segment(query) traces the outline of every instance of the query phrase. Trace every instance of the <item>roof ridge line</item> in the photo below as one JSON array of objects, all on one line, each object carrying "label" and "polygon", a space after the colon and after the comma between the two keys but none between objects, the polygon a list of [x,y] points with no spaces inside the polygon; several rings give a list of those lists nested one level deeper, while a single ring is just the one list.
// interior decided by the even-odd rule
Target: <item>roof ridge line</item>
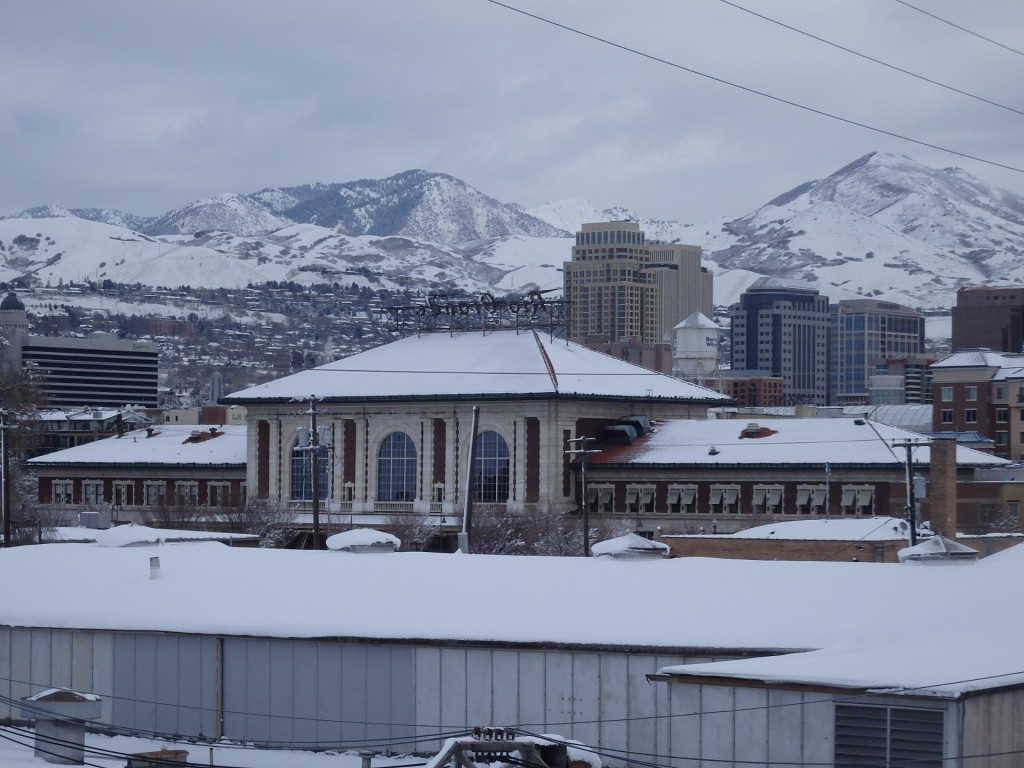
[{"label": "roof ridge line", "polygon": [[537,333],[536,329],[531,329],[533,336],[545,365],[553,386],[555,394],[558,394],[558,383],[557,376],[552,363],[544,348],[542,343]]}]

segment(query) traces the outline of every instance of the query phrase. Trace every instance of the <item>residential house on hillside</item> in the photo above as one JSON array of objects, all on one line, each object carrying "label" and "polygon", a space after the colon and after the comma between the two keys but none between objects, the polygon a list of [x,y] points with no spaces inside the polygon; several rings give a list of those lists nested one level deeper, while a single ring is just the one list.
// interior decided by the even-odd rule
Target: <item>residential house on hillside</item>
[{"label": "residential house on hillside", "polygon": [[[1024,704],[1020,647],[1024,618],[1009,587],[1024,580],[1024,548],[1016,547],[973,564],[952,567],[846,562],[765,562],[703,558],[649,559],[522,557],[409,553],[363,555],[229,547],[210,543],[143,548],[64,544],[55,559],[52,546],[13,547],[0,558],[0,581],[32,583],[32,590],[9,590],[0,606],[0,643],[8,672],[0,682],[0,717],[12,716],[20,698],[65,685],[101,696],[100,724],[187,737],[327,749],[381,747],[433,754],[450,735],[488,722],[593,744],[613,767],[657,757],[664,765],[959,765],[1002,768],[1024,753],[1024,733],[1017,716]],[[458,610],[444,610],[453,588],[461,590]],[[159,556],[159,579],[148,578],[152,556]]]},{"label": "residential house on hillside", "polygon": [[199,507],[224,508],[242,506],[246,498],[246,426],[203,427],[163,425],[131,432],[33,458],[26,463],[38,475],[38,501],[43,504],[70,505],[72,510],[110,510],[112,522],[136,522],[187,523]]},{"label": "residential house on hillside", "polygon": [[[709,407],[731,402],[723,395],[535,331],[486,331],[419,334],[313,369],[226,396],[224,402],[246,406],[249,429],[248,486],[252,495],[287,502],[295,511],[308,512],[312,508],[311,451],[308,447],[314,404],[319,450],[317,489],[322,513],[342,516],[353,524],[386,527],[393,516],[431,516],[441,534],[459,531],[467,489],[474,504],[514,512],[542,509],[564,514],[577,507],[570,439],[598,435],[604,427],[638,412],[647,418],[706,419]],[[480,409],[476,446],[470,471],[474,407]]]},{"label": "residential house on hillside", "polygon": [[651,536],[660,533],[728,533],[775,520],[822,517],[851,518],[906,515],[906,443],[912,443],[913,472],[923,475],[930,484],[920,512],[938,530],[952,537],[957,531],[988,533],[980,508],[991,503],[1018,525],[1024,485],[973,482],[976,469],[1005,466],[1008,461],[957,445],[953,440],[931,441],[917,434],[864,419],[789,419],[666,421],[628,445],[608,446],[588,459],[586,501],[591,519],[620,519],[633,522],[637,530]]}]

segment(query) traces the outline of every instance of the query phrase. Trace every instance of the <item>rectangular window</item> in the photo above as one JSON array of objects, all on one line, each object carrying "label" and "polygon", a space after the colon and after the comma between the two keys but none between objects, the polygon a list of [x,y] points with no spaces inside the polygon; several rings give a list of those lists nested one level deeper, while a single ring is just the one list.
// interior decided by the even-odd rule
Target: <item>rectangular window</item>
[{"label": "rectangular window", "polygon": [[972,424],[977,422],[977,409],[965,409],[965,423]]},{"label": "rectangular window", "polygon": [[213,507],[222,507],[231,505],[230,490],[230,483],[209,483],[207,492],[208,494],[208,506]]},{"label": "rectangular window", "polygon": [[100,504],[104,502],[103,491],[103,481],[83,481],[82,486],[82,499],[84,504],[93,505]]},{"label": "rectangular window", "polygon": [[995,408],[995,421],[998,423],[1005,423],[1009,421],[1009,408]]},{"label": "rectangular window", "polygon": [[175,484],[175,493],[176,503],[180,505],[194,505],[198,503],[198,482],[186,482],[182,481]]},{"label": "rectangular window", "polygon": [[964,389],[965,401],[977,401],[978,390],[977,386],[966,386]]},{"label": "rectangular window", "polygon": [[731,514],[738,513],[739,509],[738,498],[739,500],[739,486],[712,486],[710,490],[710,510],[711,514]]},{"label": "rectangular window", "polygon": [[843,486],[841,500],[842,513],[846,515],[869,516],[873,515],[873,496],[874,490],[872,486]]},{"label": "rectangular window", "polygon": [[166,484],[162,482],[146,482],[144,486],[145,502],[146,506],[163,506],[166,502]]},{"label": "rectangular window", "polygon": [[135,495],[135,484],[131,481],[115,481],[113,488],[113,501],[114,505],[119,507],[128,506],[133,506],[136,504]]},{"label": "rectangular window", "polygon": [[1008,387],[1005,385],[995,385],[994,398],[997,401],[1006,401],[1008,396]]},{"label": "rectangular window", "polygon": [[797,507],[797,513],[803,515],[821,515],[825,513],[825,505],[827,493],[825,485],[819,486],[798,486],[796,503]]},{"label": "rectangular window", "polygon": [[944,386],[940,388],[940,398],[942,402],[953,402],[953,387],[949,386]]},{"label": "rectangular window", "polygon": [[996,431],[995,434],[995,443],[997,446],[1004,447],[1009,444],[1009,433],[1005,431]]},{"label": "rectangular window", "polygon": [[783,486],[769,485],[755,485],[753,489],[752,502],[752,510],[755,513],[768,514],[779,514],[783,512],[782,506]]},{"label": "rectangular window", "polygon": [[835,743],[834,766],[877,766],[881,768],[893,768],[912,765],[918,768],[939,768],[943,767],[944,711],[937,709],[837,704],[835,708]]},{"label": "rectangular window", "polygon": [[73,481],[67,480],[54,480],[52,483],[52,499],[54,504],[69,504],[73,503]]},{"label": "rectangular window", "polygon": [[953,424],[953,409],[943,409],[941,412],[941,424]]}]

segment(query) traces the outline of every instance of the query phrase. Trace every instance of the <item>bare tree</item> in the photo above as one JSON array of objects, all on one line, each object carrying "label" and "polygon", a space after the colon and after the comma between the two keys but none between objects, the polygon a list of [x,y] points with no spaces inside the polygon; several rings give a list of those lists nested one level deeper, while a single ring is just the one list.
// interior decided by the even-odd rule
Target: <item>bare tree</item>
[{"label": "bare tree", "polygon": [[257,535],[261,537],[261,547],[280,548],[285,546],[295,535],[294,515],[285,504],[275,500],[265,499],[249,499],[242,505],[226,507],[206,508],[204,519],[208,528],[220,531]]},{"label": "bare tree", "polygon": [[421,515],[395,514],[388,517],[383,527],[389,532],[398,537],[401,542],[400,551],[428,551],[437,549],[439,542],[439,528],[435,521]]}]

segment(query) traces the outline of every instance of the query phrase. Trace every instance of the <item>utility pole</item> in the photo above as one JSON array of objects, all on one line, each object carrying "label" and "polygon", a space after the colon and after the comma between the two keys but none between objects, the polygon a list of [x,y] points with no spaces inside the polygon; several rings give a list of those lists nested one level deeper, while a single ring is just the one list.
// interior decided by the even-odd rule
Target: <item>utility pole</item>
[{"label": "utility pole", "polygon": [[459,551],[465,554],[471,554],[472,509],[473,505],[474,480],[477,438],[479,422],[479,406],[473,405],[472,410],[471,434],[469,454],[467,461],[467,473],[466,491],[464,498],[462,529],[458,536]]},{"label": "utility pole", "polygon": [[566,440],[571,444],[580,446],[564,451],[568,456],[580,456],[582,509],[583,541],[583,556],[588,557],[590,552],[589,503],[587,492],[587,476],[586,472],[588,455],[601,452],[596,449],[587,449],[588,445],[596,441],[593,437],[584,436]]},{"label": "utility pole", "polygon": [[905,448],[906,452],[905,475],[907,504],[906,505],[906,513],[909,527],[910,545],[915,547],[917,543],[917,529],[915,488],[913,480],[912,449],[922,443],[912,441],[906,441],[901,443],[893,443],[894,448]]},{"label": "utility pole", "polygon": [[[313,543],[312,548],[316,550],[321,549],[320,532],[320,489],[319,485],[320,467],[320,457],[319,453],[320,441],[317,423],[316,396],[312,395],[308,398],[309,406],[308,413],[310,418],[309,441],[307,445],[296,445],[294,450],[298,452],[305,451],[310,451],[310,463],[311,483],[310,496],[312,512]],[[295,399],[301,401],[300,397]]]},{"label": "utility pole", "polygon": [[319,512],[320,512],[319,483],[319,439],[317,424],[316,398],[310,395],[310,444],[311,466],[311,492],[313,539],[313,550],[321,549]]},{"label": "utility pole", "polygon": [[11,547],[11,527],[9,496],[7,478],[8,460],[6,444],[6,431],[8,427],[5,420],[7,413],[5,409],[0,408],[0,513],[2,513],[3,547]]}]

